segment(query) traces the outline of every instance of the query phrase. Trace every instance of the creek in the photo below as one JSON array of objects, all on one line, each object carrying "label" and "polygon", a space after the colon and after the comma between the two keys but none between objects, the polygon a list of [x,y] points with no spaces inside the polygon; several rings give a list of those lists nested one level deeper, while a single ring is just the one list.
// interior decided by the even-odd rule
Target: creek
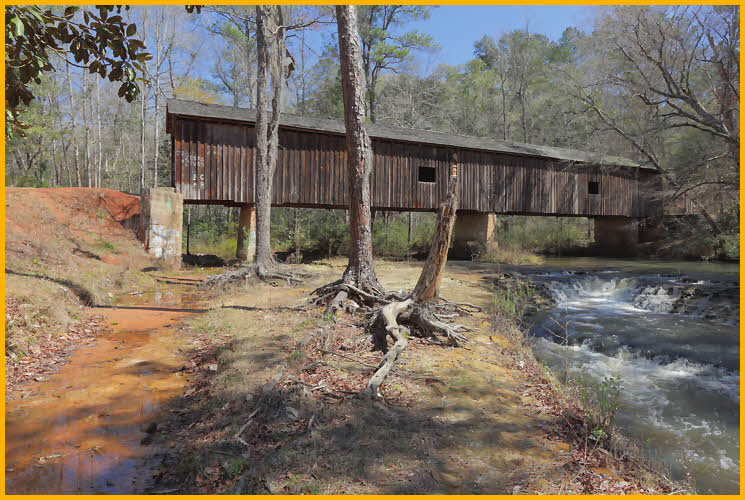
[{"label": "creek", "polygon": [[169,400],[182,394],[188,380],[180,368],[185,361],[177,349],[188,343],[178,326],[183,319],[200,312],[196,296],[189,289],[197,280],[175,278],[176,284],[188,286],[172,287],[169,291],[126,296],[117,301],[116,306],[96,309],[112,326],[112,331],[99,336],[80,346],[66,361],[57,373],[29,386],[33,393],[6,395],[5,454],[6,461],[5,492],[11,494],[119,494],[145,491],[158,463],[157,454],[161,451],[147,445],[149,426],[156,425],[164,406]]},{"label": "creek", "polygon": [[700,493],[735,494],[739,492],[739,275],[714,275],[608,268],[600,270],[532,270],[523,274],[535,283],[537,290],[551,299],[553,306],[530,317],[534,353],[558,376],[596,385],[606,377],[616,377],[622,384],[621,400],[616,422],[624,434],[640,442],[648,457],[660,460],[669,467],[674,479],[685,479],[689,473]]}]

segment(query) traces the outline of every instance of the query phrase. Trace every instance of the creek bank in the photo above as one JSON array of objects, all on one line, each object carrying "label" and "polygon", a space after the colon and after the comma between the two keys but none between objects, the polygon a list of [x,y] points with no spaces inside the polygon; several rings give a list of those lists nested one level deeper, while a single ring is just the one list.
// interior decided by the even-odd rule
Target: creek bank
[{"label": "creek bank", "polygon": [[627,435],[644,442],[647,453],[654,453],[669,466],[673,477],[680,479],[691,478],[702,493],[731,493],[739,490],[739,303],[739,285],[730,278],[696,275],[647,275],[606,269],[595,271],[568,272],[536,271],[507,279],[529,280],[543,308],[530,316],[532,347],[537,357],[548,365],[559,377],[598,387],[606,377],[615,377],[622,384],[621,403],[616,420]]},{"label": "creek bank", "polygon": [[[168,450],[151,491],[180,493],[577,493],[581,492],[670,493],[677,488],[659,473],[650,473],[630,457],[585,453],[583,442],[565,424],[575,411],[557,394],[554,383],[522,342],[522,333],[508,323],[495,323],[488,312],[457,319],[474,329],[465,348],[435,346],[414,336],[381,389],[383,400],[372,403],[356,397],[380,362],[380,353],[372,350],[359,317],[341,314],[335,322],[318,311],[299,311],[284,307],[302,304],[315,285],[342,273],[345,263],[332,261],[315,266],[316,278],[298,288],[273,288],[262,285],[219,298],[220,307],[189,322],[188,332],[203,342],[183,353],[190,358],[184,369],[194,375],[189,389],[169,406],[170,416],[156,442]],[[465,263],[449,264],[442,282],[442,296],[489,307],[493,297],[494,266],[475,271]],[[387,290],[411,289],[420,273],[420,265],[376,261],[376,271]]]},{"label": "creek bank", "polygon": [[182,393],[188,377],[178,370],[184,363],[173,348],[188,341],[179,325],[183,319],[196,311],[187,285],[193,278],[179,276],[168,281],[184,284],[169,289],[125,297],[116,306],[94,309],[106,330],[80,346],[51,374],[39,382],[33,381],[20,385],[6,404],[6,492],[16,494],[54,494],[131,493],[144,491],[151,478],[158,448],[145,446],[149,438],[161,430],[153,425],[160,417],[162,404]]},{"label": "creek bank", "polygon": [[[5,374],[5,401],[18,397],[27,397],[33,393],[33,388],[23,386],[31,381],[41,382],[58,371],[60,365],[66,362],[67,358],[77,349],[84,345],[94,342],[95,338],[106,333],[109,329],[100,316],[85,313],[83,320],[69,322],[62,333],[52,332],[50,328],[45,328],[44,322],[31,311],[31,305],[20,301],[12,296],[5,299],[5,313],[6,331],[16,331],[7,336],[13,338],[20,349],[11,349],[6,352]],[[33,339],[22,344],[18,340],[24,337],[24,332],[26,338],[33,334]]]}]

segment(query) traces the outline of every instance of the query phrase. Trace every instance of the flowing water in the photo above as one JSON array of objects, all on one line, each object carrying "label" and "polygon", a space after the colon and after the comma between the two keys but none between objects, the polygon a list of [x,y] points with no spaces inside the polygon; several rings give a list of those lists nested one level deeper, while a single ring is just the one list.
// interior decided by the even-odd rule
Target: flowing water
[{"label": "flowing water", "polygon": [[736,276],[719,281],[671,275],[644,275],[611,270],[598,272],[538,272],[529,276],[539,288],[550,294],[557,306],[549,313],[540,313],[534,319],[534,351],[555,373],[597,384],[610,375],[621,380],[622,388],[621,405],[616,422],[627,435],[641,441],[650,454],[669,465],[675,478],[682,479],[690,472],[700,493],[738,493],[739,487],[739,285]]}]

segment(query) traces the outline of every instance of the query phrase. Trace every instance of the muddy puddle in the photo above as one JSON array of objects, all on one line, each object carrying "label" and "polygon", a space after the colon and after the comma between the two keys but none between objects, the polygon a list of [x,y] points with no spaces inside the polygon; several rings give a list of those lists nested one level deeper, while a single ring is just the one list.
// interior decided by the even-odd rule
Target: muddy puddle
[{"label": "muddy puddle", "polygon": [[158,451],[147,445],[152,425],[160,419],[159,411],[168,400],[183,393],[188,377],[179,371],[184,363],[176,348],[187,341],[178,330],[179,323],[188,317],[200,313],[199,297],[194,293],[194,280],[178,278],[169,281],[170,291],[124,296],[113,307],[96,309],[112,327],[111,332],[92,339],[78,348],[56,374],[25,388],[34,390],[30,395],[10,394],[6,406],[6,494],[77,494],[142,492],[147,486],[155,460],[147,460]]}]

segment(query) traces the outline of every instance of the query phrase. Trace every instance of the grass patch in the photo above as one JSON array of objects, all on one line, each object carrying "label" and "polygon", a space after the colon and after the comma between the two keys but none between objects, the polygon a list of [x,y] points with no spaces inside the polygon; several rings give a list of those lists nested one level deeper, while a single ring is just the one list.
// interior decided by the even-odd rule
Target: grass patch
[{"label": "grass patch", "polygon": [[525,250],[501,246],[497,248],[489,248],[477,257],[476,261],[484,262],[499,263],[513,265],[539,265],[544,262],[544,258],[532,252]]}]

